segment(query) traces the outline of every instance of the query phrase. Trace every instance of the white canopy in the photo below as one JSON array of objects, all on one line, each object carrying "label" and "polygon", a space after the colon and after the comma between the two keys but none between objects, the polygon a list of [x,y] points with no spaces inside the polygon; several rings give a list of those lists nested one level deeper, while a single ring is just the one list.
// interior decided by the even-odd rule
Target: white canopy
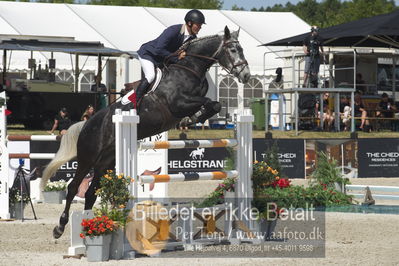
[{"label": "white canopy", "polygon": [[[24,2],[6,2],[0,1],[0,34],[40,35],[53,36],[64,36],[73,37],[79,41],[99,41],[108,47],[129,51],[136,51],[142,43],[146,42],[156,37],[168,26],[182,22],[187,9],[156,8],[138,7],[65,4],[55,4]],[[259,47],[261,44],[308,31],[309,25],[292,13],[272,12],[257,12],[214,10],[203,10],[206,18],[206,23],[198,36],[204,36],[218,33],[223,30],[226,25],[232,30],[240,29],[240,41],[250,66],[252,73],[262,74],[263,70],[263,53],[270,50],[265,47]],[[271,65],[282,65],[281,59],[275,59],[275,55],[270,55],[267,59]],[[64,56],[65,65],[70,65],[70,56]],[[58,59],[57,67],[63,65]]]}]

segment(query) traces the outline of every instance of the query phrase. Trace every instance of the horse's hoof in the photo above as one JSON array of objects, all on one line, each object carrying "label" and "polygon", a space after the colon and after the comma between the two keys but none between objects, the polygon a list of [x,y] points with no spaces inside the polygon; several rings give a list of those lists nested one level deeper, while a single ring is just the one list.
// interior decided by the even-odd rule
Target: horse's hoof
[{"label": "horse's hoof", "polygon": [[53,232],[53,237],[56,239],[60,238],[62,235],[64,231],[65,230],[61,230],[59,226],[55,226],[57,227],[54,227]]}]

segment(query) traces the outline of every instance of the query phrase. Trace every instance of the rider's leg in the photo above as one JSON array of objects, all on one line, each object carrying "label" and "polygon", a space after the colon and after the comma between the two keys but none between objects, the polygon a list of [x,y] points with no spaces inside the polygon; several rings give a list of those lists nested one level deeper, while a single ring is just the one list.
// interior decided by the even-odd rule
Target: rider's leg
[{"label": "rider's leg", "polygon": [[155,78],[155,68],[153,63],[149,60],[139,57],[139,60],[141,64],[143,72],[144,72],[144,77],[137,88],[136,93],[136,102],[140,102],[138,101],[144,96],[147,91],[149,87],[149,84],[151,84]]}]

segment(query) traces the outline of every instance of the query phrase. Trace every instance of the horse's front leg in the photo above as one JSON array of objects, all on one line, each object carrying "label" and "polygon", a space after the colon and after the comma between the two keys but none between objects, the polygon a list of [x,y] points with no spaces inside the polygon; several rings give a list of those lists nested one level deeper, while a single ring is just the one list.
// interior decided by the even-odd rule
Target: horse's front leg
[{"label": "horse's front leg", "polygon": [[203,123],[208,119],[220,112],[221,108],[221,104],[220,103],[216,101],[212,101],[211,99],[207,98],[205,98],[205,102],[200,106],[198,111],[197,111],[191,116],[183,118],[180,123],[180,126],[186,126],[191,125],[197,123]]}]

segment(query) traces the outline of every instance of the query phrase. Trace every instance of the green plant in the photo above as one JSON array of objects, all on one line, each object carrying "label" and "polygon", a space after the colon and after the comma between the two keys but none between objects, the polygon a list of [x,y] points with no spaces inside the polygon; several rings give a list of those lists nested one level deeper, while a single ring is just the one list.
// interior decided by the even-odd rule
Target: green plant
[{"label": "green plant", "polygon": [[252,178],[254,191],[256,191],[273,185],[274,182],[280,179],[278,171],[274,169],[264,161],[255,161],[253,165],[253,169]]},{"label": "green plant", "polygon": [[[319,153],[318,165],[313,175],[313,181],[309,183],[309,187],[297,186],[290,186],[287,179],[281,178],[269,185],[265,186],[259,186],[254,189],[254,195],[253,206],[259,210],[260,216],[266,219],[275,218],[283,209],[298,208],[309,208],[326,207],[347,205],[352,203],[352,197],[335,189],[335,183],[347,184],[348,180],[343,178],[338,168],[336,160],[330,160],[325,153]],[[280,180],[287,180],[283,182]]]},{"label": "green plant", "polygon": [[224,196],[225,192],[234,192],[234,186],[236,182],[236,178],[227,178],[215,188],[215,190],[211,193],[200,203],[195,206],[198,207],[210,207],[215,205],[222,204],[224,201]]},{"label": "green plant", "polygon": [[127,223],[127,219],[129,210],[125,209],[128,202],[132,198],[129,191],[128,186],[132,181],[131,177],[126,177],[122,174],[117,175],[113,170],[107,170],[107,172],[100,180],[100,188],[96,192],[97,196],[101,197],[100,208],[94,209],[95,215],[100,216],[105,215],[109,217],[114,221],[119,224],[123,226]]},{"label": "green plant", "polygon": [[335,187],[335,182],[343,185],[349,184],[349,180],[347,178],[343,178],[338,166],[337,161],[333,158],[330,159],[328,155],[324,152],[319,152],[317,160],[317,166],[311,177],[310,186],[320,184],[327,187]]},{"label": "green plant", "polygon": [[[278,156],[278,146],[276,141],[274,141],[271,147],[266,150],[265,155],[264,161],[267,161],[268,165],[274,169],[278,172],[281,173],[281,165]],[[280,177],[285,177],[283,176],[282,176]]]},{"label": "green plant", "polygon": [[254,204],[262,213],[265,209],[268,203],[275,203],[278,209],[300,208],[313,207],[322,207],[339,206],[351,204],[352,197],[351,197],[332,188],[327,188],[321,185],[316,185],[308,187],[298,186],[292,186],[285,188],[275,188],[269,187],[258,193],[254,199]]},{"label": "green plant", "polygon": [[60,191],[65,191],[67,188],[68,183],[64,180],[58,180],[60,181],[48,182],[46,185],[44,189],[45,192]]},{"label": "green plant", "polygon": [[19,189],[15,187],[11,187],[9,191],[9,204],[12,205],[16,204],[21,203],[21,200],[24,203],[28,203],[30,199],[29,195],[25,193],[23,193],[21,194]]}]

